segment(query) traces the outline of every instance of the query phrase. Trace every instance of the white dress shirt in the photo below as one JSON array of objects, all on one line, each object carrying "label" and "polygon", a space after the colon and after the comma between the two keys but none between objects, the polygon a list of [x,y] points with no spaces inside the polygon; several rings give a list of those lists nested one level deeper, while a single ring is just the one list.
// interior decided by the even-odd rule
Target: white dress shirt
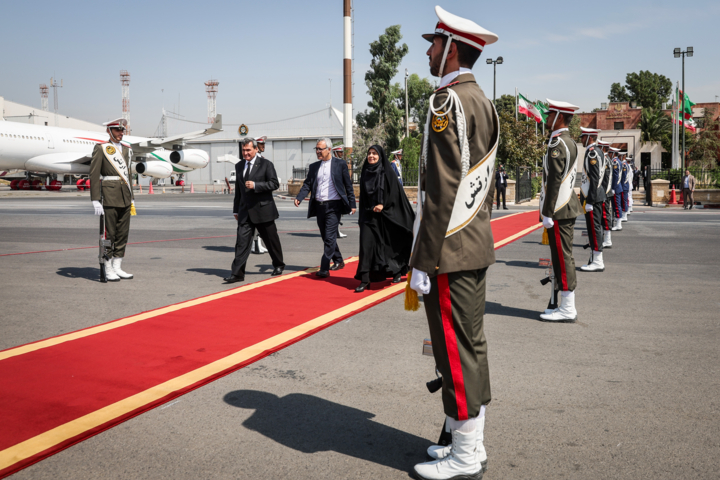
[{"label": "white dress shirt", "polygon": [[461,66],[458,70],[447,74],[442,77],[441,82],[439,88],[445,87],[458,77],[459,75],[467,73],[472,73],[471,69],[466,68]]},{"label": "white dress shirt", "polygon": [[332,180],[331,173],[332,158],[326,161],[321,161],[317,176],[317,183],[316,200],[319,201],[340,200],[341,198],[337,192]]},{"label": "white dress shirt", "polygon": [[257,153],[250,161],[246,161],[245,169],[243,172],[243,176],[242,180],[244,184],[245,180],[245,178],[249,170],[251,170],[257,158]]}]

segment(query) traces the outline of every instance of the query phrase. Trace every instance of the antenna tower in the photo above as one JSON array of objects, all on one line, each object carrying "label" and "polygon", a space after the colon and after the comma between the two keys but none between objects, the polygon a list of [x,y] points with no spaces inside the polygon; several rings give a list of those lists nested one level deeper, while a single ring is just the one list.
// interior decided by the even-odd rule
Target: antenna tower
[{"label": "antenna tower", "polygon": [[212,124],[214,122],[216,114],[216,98],[218,90],[219,83],[217,80],[211,79],[205,83],[208,101],[208,123]]},{"label": "antenna tower", "polygon": [[49,87],[45,84],[40,84],[41,103],[41,107],[43,111],[48,111],[48,99]]},{"label": "antenna tower", "polygon": [[128,133],[130,133],[130,123],[129,93],[130,75],[127,70],[121,70],[120,75],[122,95],[122,118],[126,120],[128,124]]}]

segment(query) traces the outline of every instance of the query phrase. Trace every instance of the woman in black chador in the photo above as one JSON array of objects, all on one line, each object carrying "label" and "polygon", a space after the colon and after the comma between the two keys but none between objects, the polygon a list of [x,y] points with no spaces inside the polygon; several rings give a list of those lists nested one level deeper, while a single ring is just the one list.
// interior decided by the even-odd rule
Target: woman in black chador
[{"label": "woman in black chador", "polygon": [[387,278],[393,278],[393,283],[399,283],[408,270],[408,263],[412,248],[414,215],[412,208],[389,163],[382,147],[375,145],[369,148],[366,159],[362,168],[360,183],[360,203],[359,207],[360,245],[359,261],[355,278],[361,282],[355,292],[363,292],[371,282],[383,281]]}]

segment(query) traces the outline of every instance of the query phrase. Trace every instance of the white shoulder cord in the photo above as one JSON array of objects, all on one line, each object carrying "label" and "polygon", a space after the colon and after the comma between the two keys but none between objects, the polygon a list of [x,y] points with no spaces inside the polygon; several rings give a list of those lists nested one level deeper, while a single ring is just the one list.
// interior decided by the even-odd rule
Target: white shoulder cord
[{"label": "white shoulder cord", "polygon": [[457,93],[451,89],[448,90],[449,95],[443,104],[436,108],[434,106],[435,93],[430,98],[429,107],[425,130],[421,159],[423,167],[427,169],[427,158],[429,131],[432,116],[443,117],[447,116],[450,111],[455,107],[456,120],[461,153],[461,164],[462,168],[461,177],[461,181],[465,178],[469,170],[469,160],[470,158],[469,145],[466,132],[466,121],[463,107]]}]

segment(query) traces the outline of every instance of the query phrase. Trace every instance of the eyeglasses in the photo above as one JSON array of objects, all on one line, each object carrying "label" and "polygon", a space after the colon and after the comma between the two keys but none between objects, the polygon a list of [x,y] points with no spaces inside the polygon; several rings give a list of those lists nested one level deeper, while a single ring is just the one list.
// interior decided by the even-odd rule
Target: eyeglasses
[{"label": "eyeglasses", "polygon": [[315,151],[321,151],[327,149],[328,147],[321,148],[317,147],[315,147]]}]

